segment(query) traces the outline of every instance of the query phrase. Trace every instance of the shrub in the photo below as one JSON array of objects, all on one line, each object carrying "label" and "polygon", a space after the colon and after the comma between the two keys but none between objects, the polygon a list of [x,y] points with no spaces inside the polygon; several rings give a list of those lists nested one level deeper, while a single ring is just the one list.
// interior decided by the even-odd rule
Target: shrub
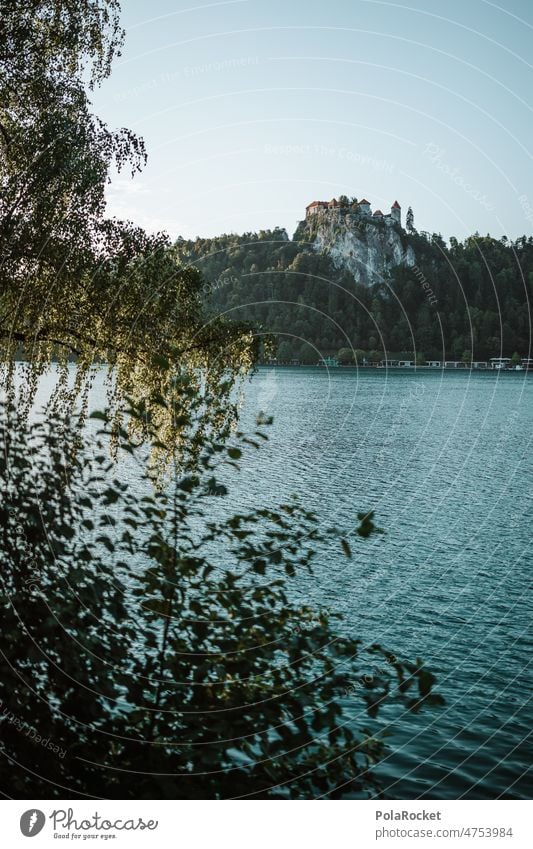
[{"label": "shrub", "polygon": [[[336,614],[292,602],[287,586],[311,566],[319,546],[336,540],[348,558],[351,544],[334,528],[323,528],[320,518],[295,499],[276,510],[261,508],[227,517],[212,507],[229,494],[221,479],[225,469],[237,466],[243,451],[258,447],[265,438],[263,421],[250,437],[240,432],[226,445],[207,432],[195,433],[194,417],[185,422],[196,451],[183,447],[168,481],[155,487],[141,455],[124,430],[120,430],[120,448],[139,469],[135,486],[119,479],[106,454],[112,424],[98,413],[102,428],[89,450],[74,452],[77,435],[63,420],[18,427],[11,411],[4,411],[0,423],[2,478],[0,512],[3,530],[0,543],[3,671],[0,683],[3,754],[0,787],[11,796],[37,798],[71,795],[122,798],[306,798],[379,793],[372,767],[384,752],[384,742],[363,719],[361,726],[348,716],[355,704],[373,719],[384,702],[395,701],[413,710],[443,701],[431,693],[434,678],[421,661],[404,662],[377,646],[366,647],[356,638],[336,634]],[[354,538],[376,532],[372,514],[359,514]],[[139,407],[129,412],[148,431],[151,419]],[[375,656],[383,660],[376,673]]]}]

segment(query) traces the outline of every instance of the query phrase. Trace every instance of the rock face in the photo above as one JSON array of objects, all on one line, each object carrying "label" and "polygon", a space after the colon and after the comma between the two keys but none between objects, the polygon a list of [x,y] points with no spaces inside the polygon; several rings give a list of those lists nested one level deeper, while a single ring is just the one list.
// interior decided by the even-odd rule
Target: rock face
[{"label": "rock face", "polygon": [[413,267],[416,262],[414,252],[407,242],[405,231],[389,218],[381,219],[355,214],[347,214],[337,210],[330,210],[314,215],[301,223],[294,238],[310,242],[314,250],[328,254],[336,268],[348,270],[359,284],[369,285],[381,282],[386,279],[390,270],[395,266],[404,264]]}]

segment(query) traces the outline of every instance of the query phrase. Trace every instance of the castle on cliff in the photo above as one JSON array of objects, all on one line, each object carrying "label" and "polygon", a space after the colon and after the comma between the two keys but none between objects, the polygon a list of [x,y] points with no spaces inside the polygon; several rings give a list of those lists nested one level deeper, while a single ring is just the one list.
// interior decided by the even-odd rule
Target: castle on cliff
[{"label": "castle on cliff", "polygon": [[401,208],[397,200],[394,201],[389,214],[384,214],[379,208],[372,214],[370,201],[365,199],[348,201],[338,200],[334,198],[330,201],[312,201],[306,208],[306,219],[318,214],[327,213],[333,210],[344,211],[371,218],[377,221],[381,220],[387,223],[396,223],[401,226]]}]

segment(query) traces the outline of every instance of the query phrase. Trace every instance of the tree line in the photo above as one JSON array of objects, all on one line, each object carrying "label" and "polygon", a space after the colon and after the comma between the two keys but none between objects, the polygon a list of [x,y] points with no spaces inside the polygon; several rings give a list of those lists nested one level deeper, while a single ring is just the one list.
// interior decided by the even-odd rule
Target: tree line
[{"label": "tree line", "polygon": [[209,307],[215,313],[253,322],[260,334],[275,334],[278,359],[316,362],[320,356],[335,354],[343,349],[358,350],[375,359],[400,355],[419,359],[462,359],[485,360],[493,356],[530,356],[531,336],[530,300],[533,281],[533,236],[523,236],[513,241],[476,234],[461,241],[452,237],[447,244],[439,234],[408,232],[402,238],[414,249],[416,265],[393,267],[388,277],[365,287],[356,283],[349,271],[336,267],[328,253],[317,252],[306,238],[307,228],[301,224],[292,240],[282,228],[251,233],[223,235],[214,239],[178,240],[174,248],[184,263],[199,268],[211,285]]}]

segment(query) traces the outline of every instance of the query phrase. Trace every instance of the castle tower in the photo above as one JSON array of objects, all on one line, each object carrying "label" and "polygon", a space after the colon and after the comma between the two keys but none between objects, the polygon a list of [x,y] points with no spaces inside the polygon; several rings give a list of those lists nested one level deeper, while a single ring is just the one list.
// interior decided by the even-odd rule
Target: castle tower
[{"label": "castle tower", "polygon": [[359,203],[359,209],[362,215],[371,215],[371,210],[370,203],[367,199],[362,199]]},{"label": "castle tower", "polygon": [[401,226],[401,207],[396,199],[391,208],[391,218],[397,223]]}]

